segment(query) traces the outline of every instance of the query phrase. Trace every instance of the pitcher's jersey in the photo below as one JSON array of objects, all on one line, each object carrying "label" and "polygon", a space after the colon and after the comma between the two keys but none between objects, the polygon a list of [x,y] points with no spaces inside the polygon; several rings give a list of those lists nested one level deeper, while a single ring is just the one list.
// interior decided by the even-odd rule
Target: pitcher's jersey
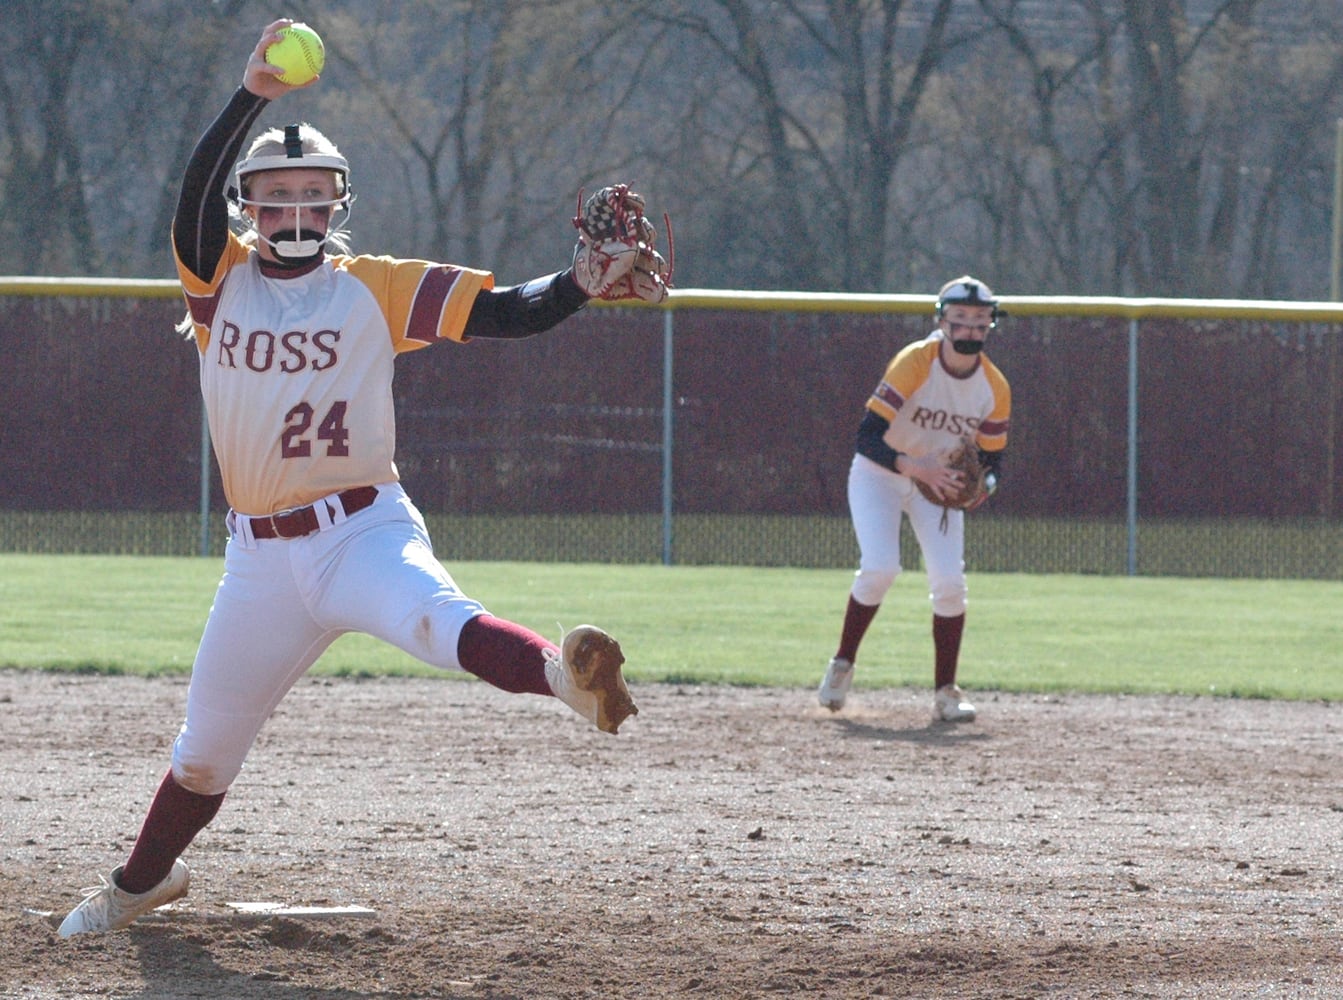
[{"label": "pitcher's jersey", "polygon": [[460,341],[476,293],[494,285],[491,273],[428,262],[377,256],[331,256],[300,276],[275,278],[263,275],[258,254],[232,234],[210,281],[201,281],[177,258],[177,270],[185,294],[200,355],[201,386],[226,498],[236,511],[257,516],[303,505],[346,488],[396,480],[393,369],[394,355],[446,339]]},{"label": "pitcher's jersey", "polygon": [[943,336],[940,330],[902,349],[889,364],[883,379],[865,405],[891,424],[883,439],[893,449],[916,457],[950,451],[963,439],[971,436],[984,451],[1000,451],[1006,447],[1012,397],[1007,380],[986,356],[979,355],[979,364],[965,377],[951,373],[939,359]]}]

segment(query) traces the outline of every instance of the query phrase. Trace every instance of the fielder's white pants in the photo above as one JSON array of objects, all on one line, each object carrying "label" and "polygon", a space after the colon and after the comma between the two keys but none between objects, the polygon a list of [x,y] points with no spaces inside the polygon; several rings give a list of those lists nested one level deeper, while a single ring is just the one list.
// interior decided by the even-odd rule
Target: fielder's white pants
[{"label": "fielder's white pants", "polygon": [[337,637],[349,631],[361,631],[393,644],[421,660],[444,669],[461,669],[456,650],[463,625],[487,609],[462,593],[446,569],[435,558],[423,518],[398,484],[381,484],[375,504],[339,524],[301,538],[256,540],[235,533],[227,544],[224,569],[192,668],[185,718],[174,744],[171,769],[179,784],[204,796],[225,792],[237,775],[260,729],[287,692]]},{"label": "fielder's white pants", "polygon": [[[870,606],[879,605],[901,571],[900,532],[902,515],[907,516],[921,549],[928,579],[933,612],[938,616],[953,617],[965,612],[967,588],[964,566],[964,511],[945,509],[925,499],[910,478],[885,469],[863,456],[855,455],[849,472],[848,497],[851,515],[860,550],[860,564],[850,593],[859,603]],[[943,531],[943,511],[947,514]]]}]

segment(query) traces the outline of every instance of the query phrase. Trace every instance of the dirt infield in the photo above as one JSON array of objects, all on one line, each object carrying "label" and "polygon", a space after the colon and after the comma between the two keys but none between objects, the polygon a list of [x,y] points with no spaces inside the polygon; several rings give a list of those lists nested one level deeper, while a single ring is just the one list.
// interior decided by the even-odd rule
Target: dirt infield
[{"label": "dirt infield", "polygon": [[[353,1000],[357,998],[1152,997],[1343,997],[1343,706],[1153,697],[1051,697],[978,693],[980,721],[960,728],[929,723],[927,692],[859,693],[839,716],[817,709],[811,691],[635,686],[642,712],[618,738],[595,732],[551,699],[501,694],[476,681],[307,679],[280,705],[216,820],[187,852],[194,883],[188,898],[120,933],[59,940],[54,926],[97,873],[123,861],[166,760],[185,694],[185,681],[0,672],[1,997]],[[372,916],[241,917],[228,902],[372,908]]]}]

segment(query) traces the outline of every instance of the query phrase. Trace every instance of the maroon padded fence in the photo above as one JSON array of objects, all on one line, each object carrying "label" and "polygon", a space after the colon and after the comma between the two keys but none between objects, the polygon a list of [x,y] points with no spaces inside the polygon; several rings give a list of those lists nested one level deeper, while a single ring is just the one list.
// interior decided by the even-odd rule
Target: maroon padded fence
[{"label": "maroon padded fence", "polygon": [[[1002,490],[977,518],[1027,523],[1115,523],[1126,516],[1129,445],[1138,446],[1136,515],[1146,523],[1222,521],[1322,531],[1323,546],[1337,545],[1343,490],[1328,475],[1343,419],[1336,376],[1339,330],[1320,324],[1232,320],[1144,319],[1137,339],[1136,380],[1130,381],[1131,323],[1124,318],[1009,317],[988,348],[1013,385],[1015,410]],[[452,518],[658,516],[663,502],[664,313],[655,309],[592,309],[529,341],[440,344],[397,360],[398,463],[407,487],[427,514]],[[173,331],[183,309],[176,299],[0,296],[0,512],[191,514],[200,505],[200,411],[194,346]],[[863,403],[896,350],[929,330],[930,315],[749,311],[694,308],[673,311],[673,509],[676,517],[846,519],[845,476]],[[23,550],[26,541],[0,526],[0,549]],[[1138,423],[1130,441],[1129,386],[1136,384]],[[211,471],[211,509],[226,506]],[[96,538],[72,541],[70,550],[98,550]],[[1012,565],[1039,570],[1023,552]],[[718,562],[749,558],[729,551]]]}]

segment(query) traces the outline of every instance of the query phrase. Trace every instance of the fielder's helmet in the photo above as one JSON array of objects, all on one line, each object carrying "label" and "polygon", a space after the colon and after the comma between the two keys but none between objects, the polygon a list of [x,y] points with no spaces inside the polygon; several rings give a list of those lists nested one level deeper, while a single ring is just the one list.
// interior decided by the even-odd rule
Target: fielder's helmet
[{"label": "fielder's helmet", "polygon": [[992,309],[992,318],[995,322],[1000,316],[1005,314],[991,289],[981,281],[968,275],[964,275],[946,283],[939,291],[935,315],[940,319],[944,314],[947,305],[987,306]]}]

